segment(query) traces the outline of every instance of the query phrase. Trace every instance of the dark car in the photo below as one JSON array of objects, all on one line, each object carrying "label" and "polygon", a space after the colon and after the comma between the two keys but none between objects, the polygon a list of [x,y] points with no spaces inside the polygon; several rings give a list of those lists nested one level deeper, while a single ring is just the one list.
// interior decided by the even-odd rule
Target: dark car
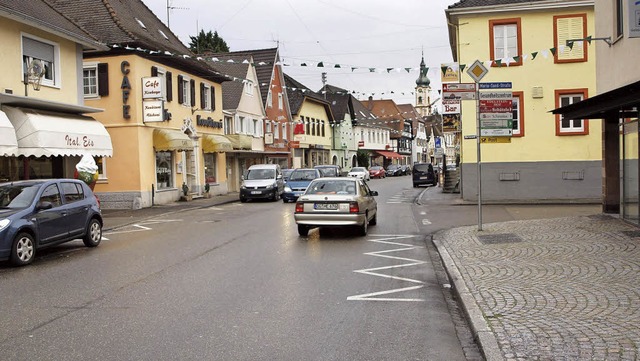
[{"label": "dark car", "polygon": [[299,168],[294,170],[290,175],[288,180],[286,181],[284,189],[284,193],[282,195],[282,199],[284,203],[291,202],[295,202],[301,194],[303,194],[311,181],[317,178],[321,177],[320,171],[316,169]]},{"label": "dark car", "polygon": [[338,177],[342,176],[341,171],[341,167],[337,165],[316,165],[318,166],[314,166],[314,168],[319,170],[323,178],[324,177]]},{"label": "dark car", "polygon": [[369,169],[370,178],[384,178],[386,177],[386,173],[385,169],[381,166],[371,166]]},{"label": "dark car", "polygon": [[411,174],[411,167],[408,165],[401,165],[401,167],[403,175],[407,175]]},{"label": "dark car", "polygon": [[20,266],[32,263],[37,250],[80,238],[82,238],[85,245],[89,247],[97,247],[102,239],[102,230],[103,222],[99,202],[87,184],[81,181],[73,179],[53,179],[49,180],[32,180],[0,183],[0,260],[9,260],[12,264]]},{"label": "dark car", "polygon": [[386,167],[386,175],[389,176],[399,176],[403,174],[402,170],[400,166],[396,164],[391,164]]},{"label": "dark car", "polygon": [[430,163],[415,163],[412,170],[412,176],[413,188],[417,187],[421,185],[430,185],[434,186],[438,184],[438,177],[433,165]]}]

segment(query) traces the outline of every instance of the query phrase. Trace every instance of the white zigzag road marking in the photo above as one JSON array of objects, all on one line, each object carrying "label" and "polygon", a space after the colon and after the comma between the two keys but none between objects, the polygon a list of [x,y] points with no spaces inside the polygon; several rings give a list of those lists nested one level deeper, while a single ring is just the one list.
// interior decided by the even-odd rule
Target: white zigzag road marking
[{"label": "white zigzag road marking", "polygon": [[367,255],[409,262],[407,263],[366,269],[356,270],[353,272],[414,283],[418,283],[420,285],[402,288],[357,295],[348,297],[347,300],[389,301],[418,302],[426,301],[424,299],[414,298],[392,298],[374,297],[376,296],[385,295],[424,288],[424,282],[409,278],[393,276],[388,274],[373,272],[376,271],[413,266],[427,263],[423,261],[407,258],[388,255],[387,253],[407,251],[425,247],[390,241],[416,237],[412,235],[408,235],[400,236],[396,235],[389,238],[378,239],[376,240],[371,239],[367,241],[378,243],[401,246],[401,248],[373,252],[363,253]]}]

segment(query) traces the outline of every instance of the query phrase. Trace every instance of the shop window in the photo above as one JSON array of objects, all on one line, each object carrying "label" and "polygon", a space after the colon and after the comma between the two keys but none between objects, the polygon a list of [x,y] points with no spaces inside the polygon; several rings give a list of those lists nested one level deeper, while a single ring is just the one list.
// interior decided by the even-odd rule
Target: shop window
[{"label": "shop window", "polygon": [[495,61],[491,66],[497,66],[496,60],[508,59],[510,66],[522,65],[522,59],[515,61],[514,57],[521,55],[522,45],[521,25],[519,17],[514,19],[489,20],[490,40],[490,53],[491,59]]},{"label": "shop window", "polygon": [[205,177],[205,182],[209,184],[212,183],[217,183],[217,171],[216,173],[217,167],[216,160],[217,154],[213,153],[206,153],[204,155]]},{"label": "shop window", "polygon": [[174,187],[173,180],[173,156],[172,152],[163,151],[159,152],[156,152],[156,175],[157,189],[159,190],[166,189]]},{"label": "shop window", "polygon": [[[567,119],[559,114],[556,117],[556,135],[585,135],[589,134],[589,124],[587,119]],[[567,90],[555,90],[556,108],[558,108],[577,103],[587,98],[587,89],[571,89]]]},{"label": "shop window", "polygon": [[23,74],[27,74],[28,66],[35,60],[40,61],[44,69],[44,74],[42,78],[41,85],[56,86],[59,81],[56,69],[59,67],[59,46],[57,44],[40,39],[36,40],[35,38],[27,37],[22,37],[22,44],[23,68]]},{"label": "shop window", "polygon": [[104,180],[107,179],[106,168],[106,157],[93,157],[95,162],[98,167],[98,179]]}]

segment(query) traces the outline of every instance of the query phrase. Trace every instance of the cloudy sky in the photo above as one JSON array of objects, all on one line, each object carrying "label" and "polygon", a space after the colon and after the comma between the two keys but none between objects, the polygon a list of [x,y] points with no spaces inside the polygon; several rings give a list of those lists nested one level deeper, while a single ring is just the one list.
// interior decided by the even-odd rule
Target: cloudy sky
[{"label": "cloudy sky", "polygon": [[[432,88],[432,101],[438,98],[440,64],[452,61],[444,10],[456,0],[403,0],[397,1],[376,0],[142,0],[166,25],[169,6],[169,27],[187,46],[192,35],[201,31],[217,31],[233,51],[279,47],[282,62],[286,63],[285,72],[314,91],[322,88],[321,73],[326,71],[328,84],[355,91],[358,98],[393,99],[398,103],[415,103],[414,91],[421,55],[423,51]],[[318,62],[322,62],[325,67],[317,67]]]}]

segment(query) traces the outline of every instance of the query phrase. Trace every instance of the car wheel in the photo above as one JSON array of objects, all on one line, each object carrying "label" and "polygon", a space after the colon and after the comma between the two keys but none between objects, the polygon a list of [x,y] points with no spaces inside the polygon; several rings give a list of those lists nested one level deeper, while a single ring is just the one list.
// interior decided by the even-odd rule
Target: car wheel
[{"label": "car wheel", "polygon": [[11,253],[10,260],[13,265],[20,266],[26,265],[32,262],[34,258],[35,254],[35,242],[33,236],[26,232],[22,232],[17,235],[13,243]]},{"label": "car wheel", "polygon": [[279,194],[276,188],[276,192],[275,190],[272,200],[274,201],[278,201],[280,198],[280,192]]},{"label": "car wheel", "polygon": [[367,216],[365,216],[365,219],[362,225],[360,226],[359,227],[359,232],[361,236],[366,236],[368,231],[368,226],[369,222],[367,218]]},{"label": "car wheel", "polygon": [[372,226],[378,225],[377,224],[377,209],[376,212],[373,218],[369,221],[369,225]]},{"label": "car wheel", "polygon": [[247,200],[245,197],[240,197],[240,202],[244,203],[248,201]]},{"label": "car wheel", "polygon": [[102,235],[102,226],[100,222],[96,218],[92,218],[90,221],[83,239],[84,244],[88,247],[95,247],[99,245],[101,241]]},{"label": "car wheel", "polygon": [[300,236],[308,236],[309,231],[310,229],[308,226],[304,225],[298,225],[298,232]]},{"label": "car wheel", "polygon": [[414,183],[413,186],[413,188],[417,188],[418,186],[418,185]]},{"label": "car wheel", "polygon": [[282,202],[284,203],[288,203],[288,200],[286,198],[282,198]]}]

